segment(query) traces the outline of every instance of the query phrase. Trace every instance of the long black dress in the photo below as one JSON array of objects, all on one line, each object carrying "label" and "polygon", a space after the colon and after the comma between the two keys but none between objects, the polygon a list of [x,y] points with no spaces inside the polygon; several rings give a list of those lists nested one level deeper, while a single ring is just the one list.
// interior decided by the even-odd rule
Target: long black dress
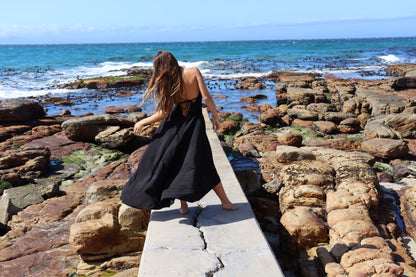
[{"label": "long black dress", "polygon": [[169,206],[177,199],[193,202],[199,200],[221,181],[219,177],[213,162],[212,153],[205,131],[205,124],[202,112],[201,93],[196,98],[175,105],[167,118],[162,121],[141,159],[137,170],[123,188],[121,199],[124,204],[141,209],[158,209]]}]

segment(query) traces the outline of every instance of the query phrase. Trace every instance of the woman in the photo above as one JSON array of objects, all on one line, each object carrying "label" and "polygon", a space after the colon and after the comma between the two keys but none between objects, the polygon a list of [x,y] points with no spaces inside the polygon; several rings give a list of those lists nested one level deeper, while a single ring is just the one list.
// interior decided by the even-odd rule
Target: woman
[{"label": "woman", "polygon": [[200,71],[196,68],[181,68],[173,55],[166,51],[159,51],[153,61],[154,70],[148,88],[145,92],[143,102],[152,97],[157,100],[156,112],[151,116],[136,123],[134,127],[134,133],[138,135],[144,126],[158,121],[163,120],[142,158],[136,171],[123,189],[121,198],[123,203],[141,209],[158,209],[170,206],[176,198],[181,200],[180,214],[187,214],[188,208],[187,202],[193,202],[199,200],[212,189],[220,199],[223,209],[234,210],[239,208],[228,199],[214,165],[210,146],[205,131],[205,125],[202,113],[202,97],[212,114],[214,131],[219,128],[219,120],[215,105],[208,91]]}]

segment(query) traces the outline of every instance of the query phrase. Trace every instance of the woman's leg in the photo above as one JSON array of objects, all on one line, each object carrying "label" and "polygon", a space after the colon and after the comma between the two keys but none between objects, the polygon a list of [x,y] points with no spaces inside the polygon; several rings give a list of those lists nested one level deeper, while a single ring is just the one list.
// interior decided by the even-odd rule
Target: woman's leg
[{"label": "woman's leg", "polygon": [[180,200],[181,204],[181,208],[178,210],[180,210],[180,214],[183,215],[187,214],[188,210],[188,206],[186,201],[182,200]]},{"label": "woman's leg", "polygon": [[228,198],[221,182],[219,182],[213,189],[219,198],[221,202],[223,210],[224,209],[230,210],[234,210],[238,209],[238,206],[234,205]]}]

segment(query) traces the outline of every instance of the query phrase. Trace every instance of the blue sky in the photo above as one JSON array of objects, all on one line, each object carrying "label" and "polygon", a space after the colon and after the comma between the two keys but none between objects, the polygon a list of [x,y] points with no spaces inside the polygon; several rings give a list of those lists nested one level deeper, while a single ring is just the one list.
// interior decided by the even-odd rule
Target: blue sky
[{"label": "blue sky", "polygon": [[0,44],[65,43],[98,43],[188,41],[239,40],[307,39],[322,38],[350,38],[373,37],[416,36],[416,0],[380,0],[376,1],[356,0],[343,1],[325,0],[308,1],[300,0],[285,1],[269,0],[241,1],[227,0],[194,0],[190,1],[156,0],[149,1],[127,0],[73,0],[69,1],[43,0],[22,0],[14,1],[8,0],[0,5]]}]

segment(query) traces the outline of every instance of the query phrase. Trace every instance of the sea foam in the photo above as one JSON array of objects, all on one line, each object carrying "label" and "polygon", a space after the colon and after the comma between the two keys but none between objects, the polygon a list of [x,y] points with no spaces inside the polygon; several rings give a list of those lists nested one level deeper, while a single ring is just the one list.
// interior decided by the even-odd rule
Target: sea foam
[{"label": "sea foam", "polygon": [[385,62],[390,63],[398,63],[402,61],[402,59],[392,54],[388,54],[390,55],[380,56],[378,56],[378,60],[379,59]]}]

